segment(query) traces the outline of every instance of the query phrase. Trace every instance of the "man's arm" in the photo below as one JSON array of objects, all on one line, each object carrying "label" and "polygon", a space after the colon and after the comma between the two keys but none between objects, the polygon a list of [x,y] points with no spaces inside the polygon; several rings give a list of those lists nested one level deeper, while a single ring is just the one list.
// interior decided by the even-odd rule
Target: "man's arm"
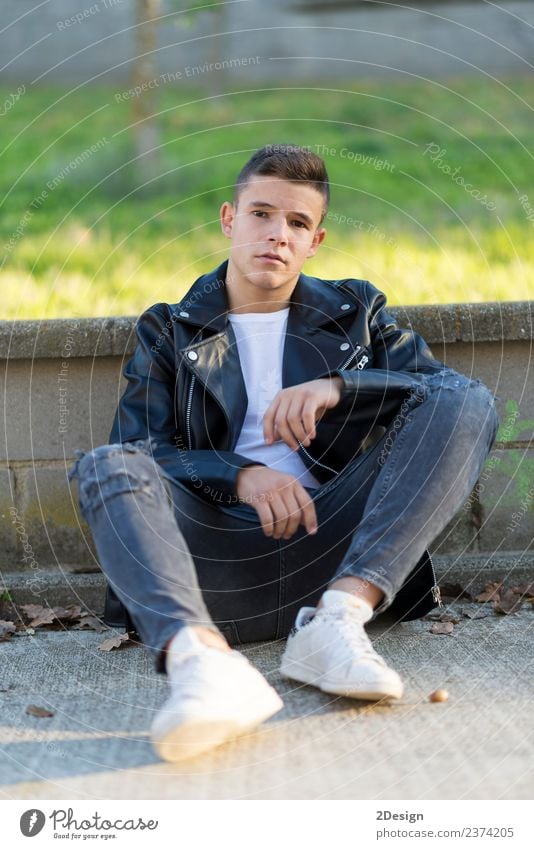
[{"label": "man's arm", "polygon": [[171,477],[204,497],[223,504],[237,501],[236,481],[240,469],[252,464],[252,460],[231,451],[199,450],[186,450],[175,417],[175,389],[176,373],[172,337],[166,324],[166,318],[157,304],[141,314],[136,327],[137,345],[133,355],[125,366],[123,373],[128,382],[117,409],[109,439],[110,443],[121,443],[151,439],[153,457]]},{"label": "man's arm", "polygon": [[[349,369],[334,370],[322,376],[340,377],[342,381],[341,399],[334,409],[326,411],[329,423],[343,423],[350,415],[356,415],[360,424],[367,427],[386,426],[406,396],[414,392],[423,381],[423,375],[437,372],[445,368],[444,364],[434,358],[430,349],[424,339],[414,331],[400,328],[395,320],[386,309],[386,296],[368,281],[353,281],[359,287],[353,291],[368,310],[368,337],[370,341]],[[368,365],[358,369],[357,364],[363,356],[368,356]],[[353,342],[362,342],[356,338]]]},{"label": "man's arm", "polygon": [[367,281],[367,295],[370,307],[370,321],[371,345],[375,358],[374,367],[397,371],[424,373],[432,373],[443,368],[444,364],[434,358],[430,349],[424,339],[416,331],[400,328],[396,321],[386,308],[386,296]]}]

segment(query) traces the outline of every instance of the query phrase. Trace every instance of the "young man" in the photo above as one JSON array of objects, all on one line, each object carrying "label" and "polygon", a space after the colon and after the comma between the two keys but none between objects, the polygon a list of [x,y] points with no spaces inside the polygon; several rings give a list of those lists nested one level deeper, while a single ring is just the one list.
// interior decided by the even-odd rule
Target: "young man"
[{"label": "young man", "polygon": [[282,675],[329,692],[362,699],[400,698],[404,689],[400,677],[373,648],[363,626],[386,609],[403,620],[422,616],[441,601],[427,547],[468,497],[493,442],[497,426],[493,397],[479,381],[467,379],[435,360],[421,337],[399,327],[385,309],[385,297],[368,282],[351,278],[334,281],[309,277],[300,270],[325,239],[324,219],[330,199],[325,162],[304,148],[277,144],[258,150],[239,173],[233,201],[223,203],[220,212],[222,231],[231,242],[229,259],[196,281],[178,305],[154,304],[137,322],[137,347],[124,372],[128,383],[119,405],[108,444],[79,456],[69,475],[79,477],[81,511],[91,526],[100,562],[109,582],[106,621],[113,622],[114,599],[155,656],[157,670],[168,674],[172,693],[152,724],[152,739],[159,754],[168,761],[189,757],[249,730],[277,712],[283,704],[271,685],[232,644],[288,638],[281,664]]}]

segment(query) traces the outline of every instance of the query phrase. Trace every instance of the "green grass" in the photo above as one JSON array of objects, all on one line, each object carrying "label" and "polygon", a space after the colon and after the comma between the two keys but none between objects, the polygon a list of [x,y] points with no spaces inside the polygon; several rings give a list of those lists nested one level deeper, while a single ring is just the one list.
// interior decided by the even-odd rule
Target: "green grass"
[{"label": "green grass", "polygon": [[[234,177],[253,150],[264,144],[288,141],[309,145],[324,156],[333,187],[327,240],[304,270],[323,277],[365,276],[385,291],[391,304],[526,299],[534,297],[534,226],[517,198],[525,193],[534,208],[534,160],[532,152],[532,77],[514,77],[499,83],[476,78],[438,83],[367,81],[264,88],[260,91],[237,90],[207,101],[207,93],[185,85],[158,88],[164,176],[145,190],[136,189],[138,169],[132,157],[132,102],[115,102],[116,88],[85,88],[72,92],[50,88],[28,90],[0,119],[0,278],[3,318],[19,318],[135,314],[156,301],[177,301],[198,275],[209,270],[227,256],[229,243],[220,232],[217,213],[223,200],[230,199]],[[446,164],[485,198],[485,206],[441,169]],[[446,151],[435,163],[425,151],[431,143]],[[75,167],[68,164],[93,145],[97,148]],[[11,92],[4,87],[0,92],[0,108]],[[352,224],[341,223],[342,215],[354,219]]]}]

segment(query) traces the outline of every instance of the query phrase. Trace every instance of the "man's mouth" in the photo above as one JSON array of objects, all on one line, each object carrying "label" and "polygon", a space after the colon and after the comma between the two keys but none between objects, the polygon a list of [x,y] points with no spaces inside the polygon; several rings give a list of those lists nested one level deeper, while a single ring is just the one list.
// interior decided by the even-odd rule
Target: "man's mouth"
[{"label": "man's mouth", "polygon": [[276,262],[280,263],[285,264],[285,261],[279,256],[273,253],[264,253],[266,254],[259,255],[258,258],[268,261]]}]

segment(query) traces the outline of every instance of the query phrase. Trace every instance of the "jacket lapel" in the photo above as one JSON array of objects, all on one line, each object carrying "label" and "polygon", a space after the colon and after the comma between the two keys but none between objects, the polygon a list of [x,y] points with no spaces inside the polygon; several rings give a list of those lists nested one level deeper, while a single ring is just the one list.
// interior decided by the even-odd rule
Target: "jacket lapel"
[{"label": "jacket lapel", "polygon": [[[188,346],[180,350],[182,361],[216,400],[227,416],[232,446],[236,442],[245,417],[248,401],[234,331],[227,317],[228,304],[225,289],[227,260],[213,271],[197,279],[182,301],[175,308],[176,319],[199,328],[202,336],[206,330],[212,335],[198,341],[199,333]],[[323,326],[355,312],[359,307],[353,296],[338,290],[335,284],[301,274],[292,293],[282,362],[282,386],[287,387],[317,378],[340,367],[359,346],[343,334],[326,330]]]},{"label": "jacket lapel", "polygon": [[[227,419],[230,445],[236,444],[246,414],[248,398],[241,368],[236,340],[232,325],[228,322],[223,331],[200,342],[182,349],[183,361],[224,411]],[[196,358],[191,358],[192,353]]]},{"label": "jacket lapel", "polygon": [[358,347],[356,343],[343,333],[341,329],[336,333],[325,329],[322,325],[329,324],[356,311],[359,305],[333,286],[320,279],[301,274],[292,295],[284,350],[283,367],[283,386],[287,387],[317,378],[340,367]]}]

